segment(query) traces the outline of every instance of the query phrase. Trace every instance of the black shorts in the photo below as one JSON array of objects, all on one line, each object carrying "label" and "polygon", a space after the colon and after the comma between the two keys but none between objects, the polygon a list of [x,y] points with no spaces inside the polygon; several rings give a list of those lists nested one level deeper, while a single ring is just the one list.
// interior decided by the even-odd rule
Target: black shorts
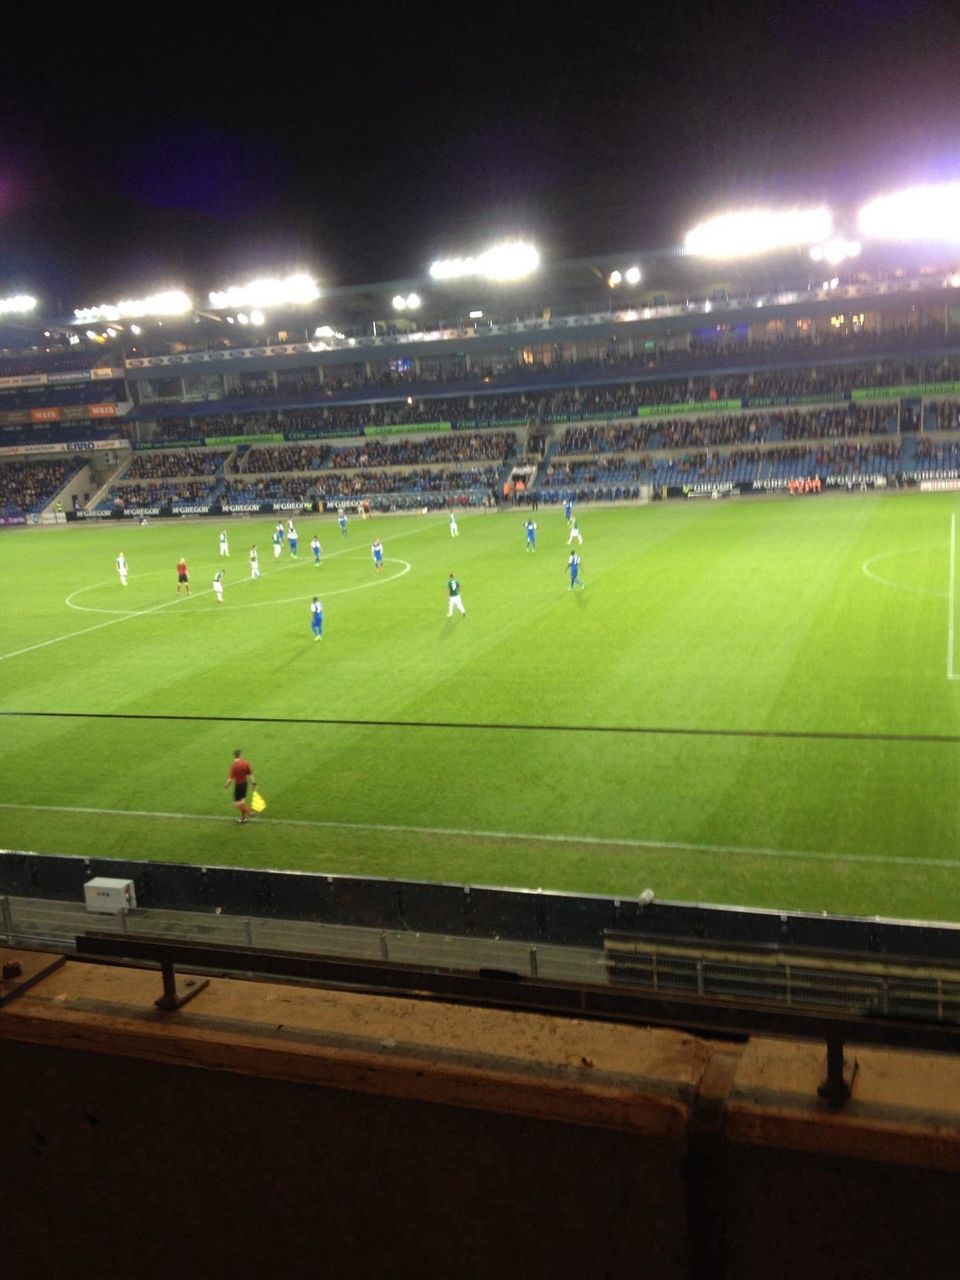
[{"label": "black shorts", "polygon": [[178,579],[179,583],[188,583],[188,573],[178,573]]},{"label": "black shorts", "polygon": [[245,799],[248,791],[248,784],[245,782],[241,783],[235,783],[234,790],[234,801],[238,802]]}]

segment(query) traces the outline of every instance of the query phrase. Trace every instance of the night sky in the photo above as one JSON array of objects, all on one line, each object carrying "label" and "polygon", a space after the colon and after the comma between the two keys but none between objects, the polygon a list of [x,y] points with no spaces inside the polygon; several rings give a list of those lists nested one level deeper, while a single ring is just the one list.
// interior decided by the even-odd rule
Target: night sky
[{"label": "night sky", "polygon": [[0,290],[37,290],[48,312],[175,284],[206,290],[260,272],[309,268],[331,287],[420,275],[434,256],[474,251],[502,234],[523,234],[554,259],[673,245],[694,221],[724,205],[828,198],[835,208],[918,179],[960,177],[960,5],[939,0],[847,0],[843,5],[768,3],[760,9],[689,1],[671,4],[415,6],[259,10],[257,21],[241,21],[239,8],[193,29],[188,6],[162,21],[138,11],[136,30],[116,32],[133,10],[78,11],[72,19],[20,17],[5,33],[7,60],[16,70],[0,87]]}]

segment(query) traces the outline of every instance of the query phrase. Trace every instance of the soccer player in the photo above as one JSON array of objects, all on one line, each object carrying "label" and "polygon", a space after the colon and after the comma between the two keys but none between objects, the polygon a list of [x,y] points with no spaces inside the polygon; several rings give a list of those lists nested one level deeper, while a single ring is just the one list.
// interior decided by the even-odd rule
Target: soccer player
[{"label": "soccer player", "polygon": [[229,558],[229,550],[228,539],[226,530],[222,530],[219,535],[219,553],[221,558]]},{"label": "soccer player", "polygon": [[217,597],[218,603],[223,603],[224,575],[224,571],[218,570],[213,581],[213,589]]},{"label": "soccer player", "polygon": [[321,640],[323,627],[323,607],[316,596],[312,598],[311,609],[311,627],[315,640]]},{"label": "soccer player", "polygon": [[575,538],[581,546],[584,543],[578,525],[576,517],[572,517],[568,541],[568,547]]},{"label": "soccer player", "polygon": [[298,534],[291,519],[288,523],[287,539],[289,545],[290,553],[292,558],[297,558],[298,544]]},{"label": "soccer player", "polygon": [[260,572],[258,554],[256,545],[252,545],[249,556],[250,561],[251,579],[255,579],[260,577]]},{"label": "soccer player", "polygon": [[372,543],[372,555],[375,567],[377,572],[382,571],[383,565],[383,549],[381,541],[378,539]]},{"label": "soccer player", "polygon": [[574,590],[574,586],[579,586],[581,590],[585,588],[585,584],[579,576],[581,562],[580,557],[576,552],[571,552],[568,561],[568,566],[570,574],[570,590]]},{"label": "soccer player", "polygon": [[283,525],[282,521],[278,521],[276,528],[276,532],[279,536],[279,540],[282,545],[284,538],[284,532]]},{"label": "soccer player", "polygon": [[451,570],[448,580],[447,588],[448,594],[448,618],[452,617],[455,607],[461,614],[465,616],[465,611],[460,593],[460,584]]},{"label": "soccer player", "polygon": [[572,521],[573,503],[573,499],[568,497],[564,501],[564,514],[568,524]]},{"label": "soccer player", "polygon": [[342,508],[338,517],[338,522],[342,536],[346,536],[348,531],[347,526],[348,522],[346,513]]},{"label": "soccer player", "polygon": [[236,749],[234,753],[234,760],[230,767],[227,780],[224,785],[225,790],[232,782],[234,789],[234,804],[240,813],[239,822],[244,823],[255,815],[246,802],[248,785],[256,787],[256,782],[251,765],[242,756],[241,749]]},{"label": "soccer player", "polygon": [[116,565],[120,580],[120,585],[127,586],[127,579],[128,567],[122,550],[116,558]]},{"label": "soccer player", "polygon": [[189,575],[187,565],[184,558],[181,557],[177,565],[177,575],[178,579],[177,594],[179,595],[182,586],[184,587],[187,595],[191,594],[189,582]]},{"label": "soccer player", "polygon": [[275,559],[279,559],[281,554],[283,539],[283,532],[282,528],[279,524],[272,534],[272,542]]},{"label": "soccer player", "polygon": [[455,513],[451,511],[449,518],[450,531],[451,537],[458,537],[458,526]]},{"label": "soccer player", "polygon": [[292,537],[296,537],[296,532],[292,518],[288,518],[288,525],[287,534],[288,538]]},{"label": "soccer player", "polygon": [[311,541],[310,546],[313,553],[314,562],[317,566],[321,563],[322,549],[321,545],[316,535],[315,534]]},{"label": "soccer player", "polygon": [[526,541],[525,550],[535,552],[536,548],[536,544],[535,540],[537,525],[532,519],[527,519],[524,525],[526,532]]}]

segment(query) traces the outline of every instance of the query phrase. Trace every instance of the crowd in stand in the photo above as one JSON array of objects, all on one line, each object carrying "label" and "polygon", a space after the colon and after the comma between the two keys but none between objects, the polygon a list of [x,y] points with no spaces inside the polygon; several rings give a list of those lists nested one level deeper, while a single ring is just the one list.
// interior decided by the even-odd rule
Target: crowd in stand
[{"label": "crowd in stand", "polygon": [[933,470],[956,469],[960,466],[960,443],[931,441],[922,437],[917,440],[915,457],[918,465],[923,469]]},{"label": "crowd in stand", "polygon": [[4,463],[0,468],[0,516],[13,517],[37,513],[52,500],[54,496],[80,464],[78,460],[73,458],[61,461],[33,461]]},{"label": "crowd in stand", "polygon": [[214,488],[210,481],[191,481],[181,480],[176,482],[172,481],[159,481],[140,484],[113,486],[103,501],[107,504],[127,507],[149,505],[160,505],[170,502],[180,502],[187,503],[208,501]]},{"label": "crowd in stand", "polygon": [[924,426],[924,430],[931,431],[960,431],[960,402],[946,402],[944,403],[929,403],[925,405],[926,411]]},{"label": "crowd in stand", "polygon": [[317,470],[328,465],[332,450],[326,445],[286,445],[284,446],[252,446],[241,460],[239,469],[246,473],[285,472],[308,470]]},{"label": "crowd in stand", "polygon": [[201,450],[167,451],[135,453],[123,478],[127,480],[162,477],[177,478],[204,475],[212,475],[220,471],[227,456],[227,452],[217,452]]},{"label": "crowd in stand", "polygon": [[848,405],[802,413],[797,411],[769,412],[753,415],[724,415],[645,422],[634,426],[597,424],[593,426],[569,428],[561,435],[556,451],[558,455],[569,455],[643,450],[649,447],[668,449],[741,443],[761,444],[770,439],[846,438],[851,436],[887,434],[896,430],[896,410],[888,405]]},{"label": "crowd in stand", "polygon": [[544,393],[466,394],[458,398],[412,399],[366,404],[332,404],[289,412],[269,411],[239,415],[206,415],[191,419],[163,419],[158,426],[159,439],[185,441],[220,435],[284,434],[288,440],[303,436],[321,436],[336,433],[361,435],[364,427],[407,426],[414,430],[419,423],[446,422],[468,426],[503,422],[544,423],[561,419],[589,420],[591,416],[635,416],[639,407],[664,406],[712,401],[785,399],[807,396],[831,396],[847,400],[855,388],[960,380],[960,356],[913,361],[891,360],[842,368],[758,371],[724,377],[687,378],[562,389]]}]

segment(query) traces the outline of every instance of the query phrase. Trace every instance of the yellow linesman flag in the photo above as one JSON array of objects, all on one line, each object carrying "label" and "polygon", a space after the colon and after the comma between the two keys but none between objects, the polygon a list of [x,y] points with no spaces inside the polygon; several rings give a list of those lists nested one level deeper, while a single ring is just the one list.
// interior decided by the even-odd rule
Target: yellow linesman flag
[{"label": "yellow linesman flag", "polygon": [[267,802],[260,792],[254,789],[251,799],[251,807],[255,813],[261,813],[265,811],[267,807]]}]

